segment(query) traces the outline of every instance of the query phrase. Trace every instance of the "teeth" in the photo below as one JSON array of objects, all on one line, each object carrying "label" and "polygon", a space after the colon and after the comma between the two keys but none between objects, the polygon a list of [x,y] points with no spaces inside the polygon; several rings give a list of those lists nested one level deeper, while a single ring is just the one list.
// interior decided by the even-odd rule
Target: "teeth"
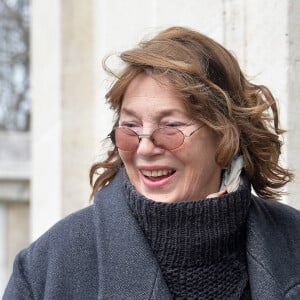
[{"label": "teeth", "polygon": [[170,170],[152,170],[154,171],[148,170],[142,170],[142,174],[148,177],[157,177],[167,175],[172,173],[174,171]]}]

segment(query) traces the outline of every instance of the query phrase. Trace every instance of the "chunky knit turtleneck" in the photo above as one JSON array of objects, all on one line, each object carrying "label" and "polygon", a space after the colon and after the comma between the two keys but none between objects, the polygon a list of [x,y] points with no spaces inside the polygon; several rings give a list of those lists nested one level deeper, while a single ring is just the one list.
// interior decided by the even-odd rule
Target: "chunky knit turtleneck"
[{"label": "chunky knit turtleneck", "polygon": [[245,251],[245,226],[250,200],[250,192],[248,187],[241,187],[235,192],[217,198],[205,199],[200,201],[173,203],[163,203],[150,200],[139,194],[126,178],[125,187],[129,205],[131,209],[149,242],[153,252],[157,259],[166,282],[174,299],[233,299],[251,299],[249,290]]}]

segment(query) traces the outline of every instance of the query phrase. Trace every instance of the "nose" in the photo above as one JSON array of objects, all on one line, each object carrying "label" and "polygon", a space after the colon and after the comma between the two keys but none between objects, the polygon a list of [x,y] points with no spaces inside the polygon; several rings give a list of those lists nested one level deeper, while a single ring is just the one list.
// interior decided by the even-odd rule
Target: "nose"
[{"label": "nose", "polygon": [[143,135],[145,136],[140,136],[140,141],[138,147],[136,151],[137,154],[143,156],[150,156],[163,153],[164,149],[161,148],[156,146],[155,145],[149,135]]}]

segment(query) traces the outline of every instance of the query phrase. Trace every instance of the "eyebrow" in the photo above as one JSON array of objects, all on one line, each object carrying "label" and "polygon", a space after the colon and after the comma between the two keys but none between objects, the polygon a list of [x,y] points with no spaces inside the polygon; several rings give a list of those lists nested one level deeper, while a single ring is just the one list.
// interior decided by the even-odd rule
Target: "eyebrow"
[{"label": "eyebrow", "polygon": [[[160,111],[158,115],[158,118],[160,118],[171,115],[176,114],[176,113],[186,117],[188,117],[188,115],[180,110],[176,109],[166,109],[161,111]],[[129,116],[136,117],[138,117],[134,110],[126,108],[121,108],[120,114],[123,113]]]}]

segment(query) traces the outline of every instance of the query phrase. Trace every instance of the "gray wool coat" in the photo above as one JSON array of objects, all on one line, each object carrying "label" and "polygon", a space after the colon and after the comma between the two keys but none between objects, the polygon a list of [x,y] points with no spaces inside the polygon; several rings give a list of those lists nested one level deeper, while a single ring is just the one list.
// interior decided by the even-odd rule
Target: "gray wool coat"
[{"label": "gray wool coat", "polygon": [[[90,299],[145,299],[166,300],[172,298],[163,278],[157,262],[143,234],[129,208],[126,201],[119,173],[110,184],[104,188],[97,194],[94,204],[63,219],[27,248],[19,253],[14,264],[14,270],[3,297],[4,300],[55,299],[85,300]],[[247,224],[247,251],[248,269],[252,299],[257,300],[300,300],[300,213],[292,208],[276,202],[266,201],[253,197]]]}]

